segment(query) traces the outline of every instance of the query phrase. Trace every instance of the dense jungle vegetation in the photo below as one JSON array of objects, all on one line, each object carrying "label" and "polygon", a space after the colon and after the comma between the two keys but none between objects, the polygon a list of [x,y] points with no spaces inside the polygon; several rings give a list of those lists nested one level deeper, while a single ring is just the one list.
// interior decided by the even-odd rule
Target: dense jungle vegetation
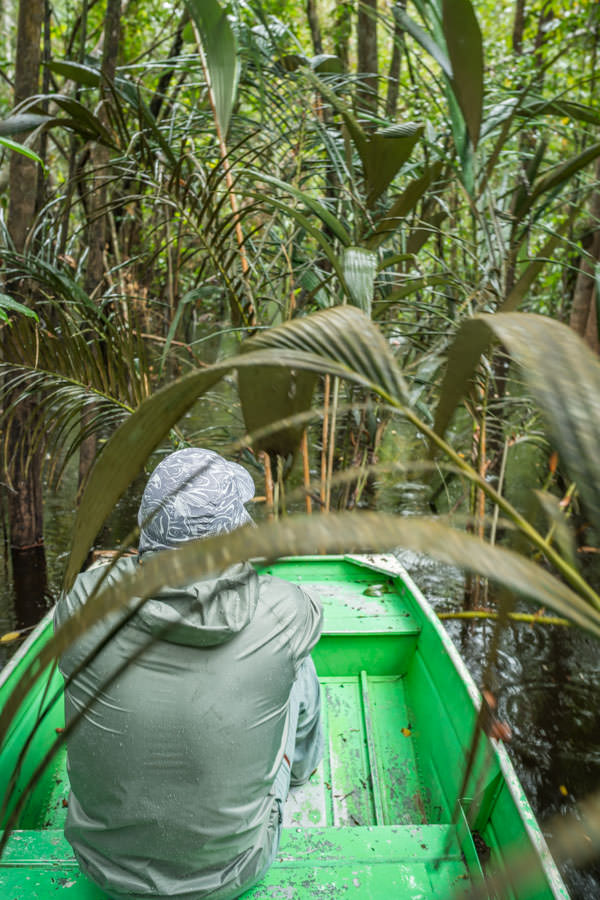
[{"label": "dense jungle vegetation", "polygon": [[[600,6],[591,0],[439,0],[279,3],[263,0],[60,0],[1,0],[0,177],[1,181],[3,515],[13,559],[43,544],[43,505],[70,466],[78,465],[77,519],[64,584],[71,584],[113,507],[155,454],[192,443],[238,457],[253,469],[263,502],[256,515],[264,524],[247,536],[214,539],[203,554],[182,552],[159,571],[146,566],[134,586],[140,597],[173,575],[190,577],[247,556],[410,547],[469,570],[465,612],[499,611],[499,628],[513,613],[517,596],[600,637],[600,599],[592,568],[600,520],[597,437],[600,432],[600,186],[600,117],[596,73],[600,36]],[[429,517],[381,513],[381,478],[388,473],[427,485]],[[229,427],[190,414],[224,379],[238,388]],[[538,448],[527,489],[512,497],[504,484],[513,453],[525,443]],[[403,459],[388,436],[402,428],[422,449]],[[88,607],[88,625],[121,598],[99,594]],[[561,853],[585,862],[596,852],[584,839]],[[59,654],[71,636],[63,630],[47,652]]]}]

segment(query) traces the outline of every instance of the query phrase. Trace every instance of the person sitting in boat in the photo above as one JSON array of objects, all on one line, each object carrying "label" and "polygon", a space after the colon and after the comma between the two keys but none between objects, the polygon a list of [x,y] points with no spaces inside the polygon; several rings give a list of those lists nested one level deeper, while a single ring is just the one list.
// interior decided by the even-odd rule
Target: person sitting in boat
[{"label": "person sitting in boat", "polygon": [[[180,587],[166,586],[139,609],[79,672],[78,668],[116,625],[115,615],[87,632],[61,658],[60,667],[65,678],[76,674],[65,690],[66,722],[91,702],[68,741],[68,767],[71,789],[65,833],[84,872],[112,898],[165,898],[187,900],[235,898],[263,877],[277,853],[282,821],[282,809],[290,786],[306,782],[320,761],[322,750],[319,686],[310,653],[320,634],[322,615],[320,602],[301,588],[271,576],[257,574],[249,562]],[[186,541],[227,532],[252,521],[244,505],[254,496],[254,483],[245,469],[213,452],[194,448],[173,452],[156,467],[145,488],[138,515],[141,528],[138,558],[122,558],[106,577],[111,584],[154,553],[179,546]],[[59,600],[54,623],[59,626],[84,603],[106,570],[103,566],[80,574],[72,590]],[[109,682],[117,669],[130,658],[130,665]]]}]

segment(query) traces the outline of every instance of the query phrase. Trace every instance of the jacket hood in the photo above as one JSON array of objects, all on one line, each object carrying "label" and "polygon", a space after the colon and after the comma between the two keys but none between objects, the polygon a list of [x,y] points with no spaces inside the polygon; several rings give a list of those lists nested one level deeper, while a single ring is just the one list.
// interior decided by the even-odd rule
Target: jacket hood
[{"label": "jacket hood", "polygon": [[138,624],[157,638],[176,644],[203,647],[215,646],[225,643],[244,629],[254,617],[258,601],[259,585],[258,575],[250,564],[245,563],[230,567],[216,577],[196,580],[183,587],[174,588],[166,587],[153,597],[148,599],[135,618]]}]

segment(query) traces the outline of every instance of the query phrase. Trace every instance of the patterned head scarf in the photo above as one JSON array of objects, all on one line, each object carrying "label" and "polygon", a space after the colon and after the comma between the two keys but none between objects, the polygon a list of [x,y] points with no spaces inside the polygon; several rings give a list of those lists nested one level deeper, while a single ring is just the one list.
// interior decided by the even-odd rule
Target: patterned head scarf
[{"label": "patterned head scarf", "polygon": [[232,531],[252,520],[244,505],[254,496],[255,490],[253,479],[241,465],[226,460],[213,451],[197,448],[189,448],[171,453],[155,468],[144,490],[138,514],[140,530],[139,553],[172,548],[191,540]]}]

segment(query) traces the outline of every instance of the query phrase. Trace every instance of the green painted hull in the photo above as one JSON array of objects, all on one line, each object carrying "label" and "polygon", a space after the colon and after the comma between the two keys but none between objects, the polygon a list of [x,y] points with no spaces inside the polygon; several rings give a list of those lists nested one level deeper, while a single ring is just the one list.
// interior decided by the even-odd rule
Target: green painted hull
[{"label": "green painted hull", "polygon": [[[243,896],[248,900],[355,897],[382,900],[397,898],[467,897],[477,885],[485,896],[539,900],[568,895],[503,747],[482,737],[469,781],[457,806],[480,698],[477,690],[444,630],[407,574],[392,557],[318,557],[282,560],[264,570],[316,590],[326,609],[323,635],[313,654],[322,685],[326,751],[323,763],[308,785],[291,793],[285,808],[284,831],[277,859],[264,880]],[[54,897],[56,890],[75,900],[106,896],[81,874],[62,833],[68,797],[65,749],[55,755],[29,798],[0,862],[0,897],[21,900]],[[0,777],[4,796],[26,737],[38,714],[62,683],[56,671],[38,683],[14,724],[1,756]],[[28,749],[13,794],[18,796],[64,722],[60,696]],[[0,675],[0,704],[52,629],[49,616]],[[503,885],[490,895],[484,880],[493,869],[501,875]],[[527,877],[514,884],[514,858]]]}]

